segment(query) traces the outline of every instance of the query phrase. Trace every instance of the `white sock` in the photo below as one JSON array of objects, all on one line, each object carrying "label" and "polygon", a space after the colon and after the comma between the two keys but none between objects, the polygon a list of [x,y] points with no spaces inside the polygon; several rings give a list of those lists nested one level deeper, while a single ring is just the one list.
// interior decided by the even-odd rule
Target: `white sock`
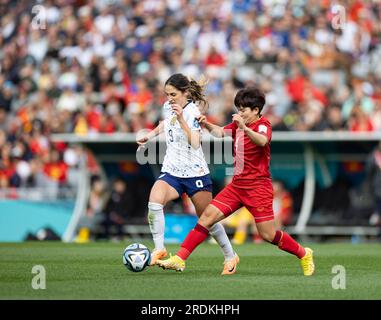
[{"label": "white sock", "polygon": [[234,258],[235,254],[229,239],[224,228],[221,223],[215,223],[209,230],[209,232],[217,242],[219,245],[223,253],[225,260],[229,260],[233,258]]},{"label": "white sock", "polygon": [[148,219],[150,228],[155,246],[155,250],[164,249],[164,238],[165,224],[163,206],[162,204],[152,202],[148,202]]}]

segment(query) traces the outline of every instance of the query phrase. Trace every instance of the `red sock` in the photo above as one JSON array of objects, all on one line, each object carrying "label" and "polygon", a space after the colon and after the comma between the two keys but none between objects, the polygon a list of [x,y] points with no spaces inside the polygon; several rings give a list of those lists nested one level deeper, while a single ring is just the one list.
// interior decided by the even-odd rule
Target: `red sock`
[{"label": "red sock", "polygon": [[181,259],[186,260],[191,253],[192,253],[194,249],[206,239],[209,234],[209,233],[208,229],[197,223],[195,227],[190,231],[185,239],[182,244],[180,249],[177,254]]},{"label": "red sock", "polygon": [[272,244],[277,245],[280,249],[295,255],[299,258],[302,258],[305,254],[305,249],[299,244],[288,234],[286,232],[277,230],[274,238],[272,242]]}]

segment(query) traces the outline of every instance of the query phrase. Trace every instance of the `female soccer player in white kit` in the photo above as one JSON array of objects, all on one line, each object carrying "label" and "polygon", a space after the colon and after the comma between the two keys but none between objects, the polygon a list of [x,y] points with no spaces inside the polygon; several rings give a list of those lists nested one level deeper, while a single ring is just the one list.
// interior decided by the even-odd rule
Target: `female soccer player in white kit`
[{"label": "female soccer player in white kit", "polygon": [[[142,138],[137,140],[138,145],[143,145],[149,140],[159,134],[164,130],[165,134],[167,147],[161,172],[151,191],[148,206],[148,219],[155,247],[152,253],[151,265],[155,265],[157,260],[167,256],[167,251],[164,245],[164,236],[165,224],[163,208],[169,201],[177,199],[184,193],[189,196],[195,207],[197,215],[200,216],[212,199],[212,183],[201,145],[202,130],[197,119],[201,114],[196,102],[207,104],[203,92],[203,85],[198,83],[182,74],[173,74],[165,83],[164,88],[168,101],[164,103],[163,110],[164,120],[153,130]],[[211,228],[210,233],[221,247],[225,259],[222,275],[227,275],[235,273],[239,258],[233,249],[223,226],[219,222]]]}]

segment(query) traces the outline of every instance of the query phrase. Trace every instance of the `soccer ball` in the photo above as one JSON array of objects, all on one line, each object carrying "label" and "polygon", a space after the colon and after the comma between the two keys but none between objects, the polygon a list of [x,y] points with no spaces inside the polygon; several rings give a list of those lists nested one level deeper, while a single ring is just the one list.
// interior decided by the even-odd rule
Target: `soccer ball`
[{"label": "soccer ball", "polygon": [[123,253],[123,264],[131,271],[136,272],[140,272],[144,270],[146,266],[150,264],[151,258],[151,253],[149,249],[144,245],[139,243],[135,243],[126,247],[126,248]]}]

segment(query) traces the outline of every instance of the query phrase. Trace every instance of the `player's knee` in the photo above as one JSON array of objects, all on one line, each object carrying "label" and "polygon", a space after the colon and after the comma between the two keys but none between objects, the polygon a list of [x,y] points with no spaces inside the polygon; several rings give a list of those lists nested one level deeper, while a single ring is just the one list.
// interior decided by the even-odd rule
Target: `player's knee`
[{"label": "player's knee", "polygon": [[165,194],[163,193],[151,192],[149,199],[149,203],[159,204],[164,205],[165,198]]},{"label": "player's knee", "polygon": [[260,232],[259,230],[259,235],[260,235],[262,239],[268,242],[272,242],[275,236],[275,234],[276,233],[272,232],[261,230]]},{"label": "player's knee", "polygon": [[210,228],[212,224],[211,224],[209,219],[206,217],[202,215],[199,217],[198,224],[199,224],[208,229]]},{"label": "player's knee", "polygon": [[199,223],[208,229],[212,227],[214,225],[216,221],[215,216],[211,210],[206,209],[200,217],[199,219]]}]

